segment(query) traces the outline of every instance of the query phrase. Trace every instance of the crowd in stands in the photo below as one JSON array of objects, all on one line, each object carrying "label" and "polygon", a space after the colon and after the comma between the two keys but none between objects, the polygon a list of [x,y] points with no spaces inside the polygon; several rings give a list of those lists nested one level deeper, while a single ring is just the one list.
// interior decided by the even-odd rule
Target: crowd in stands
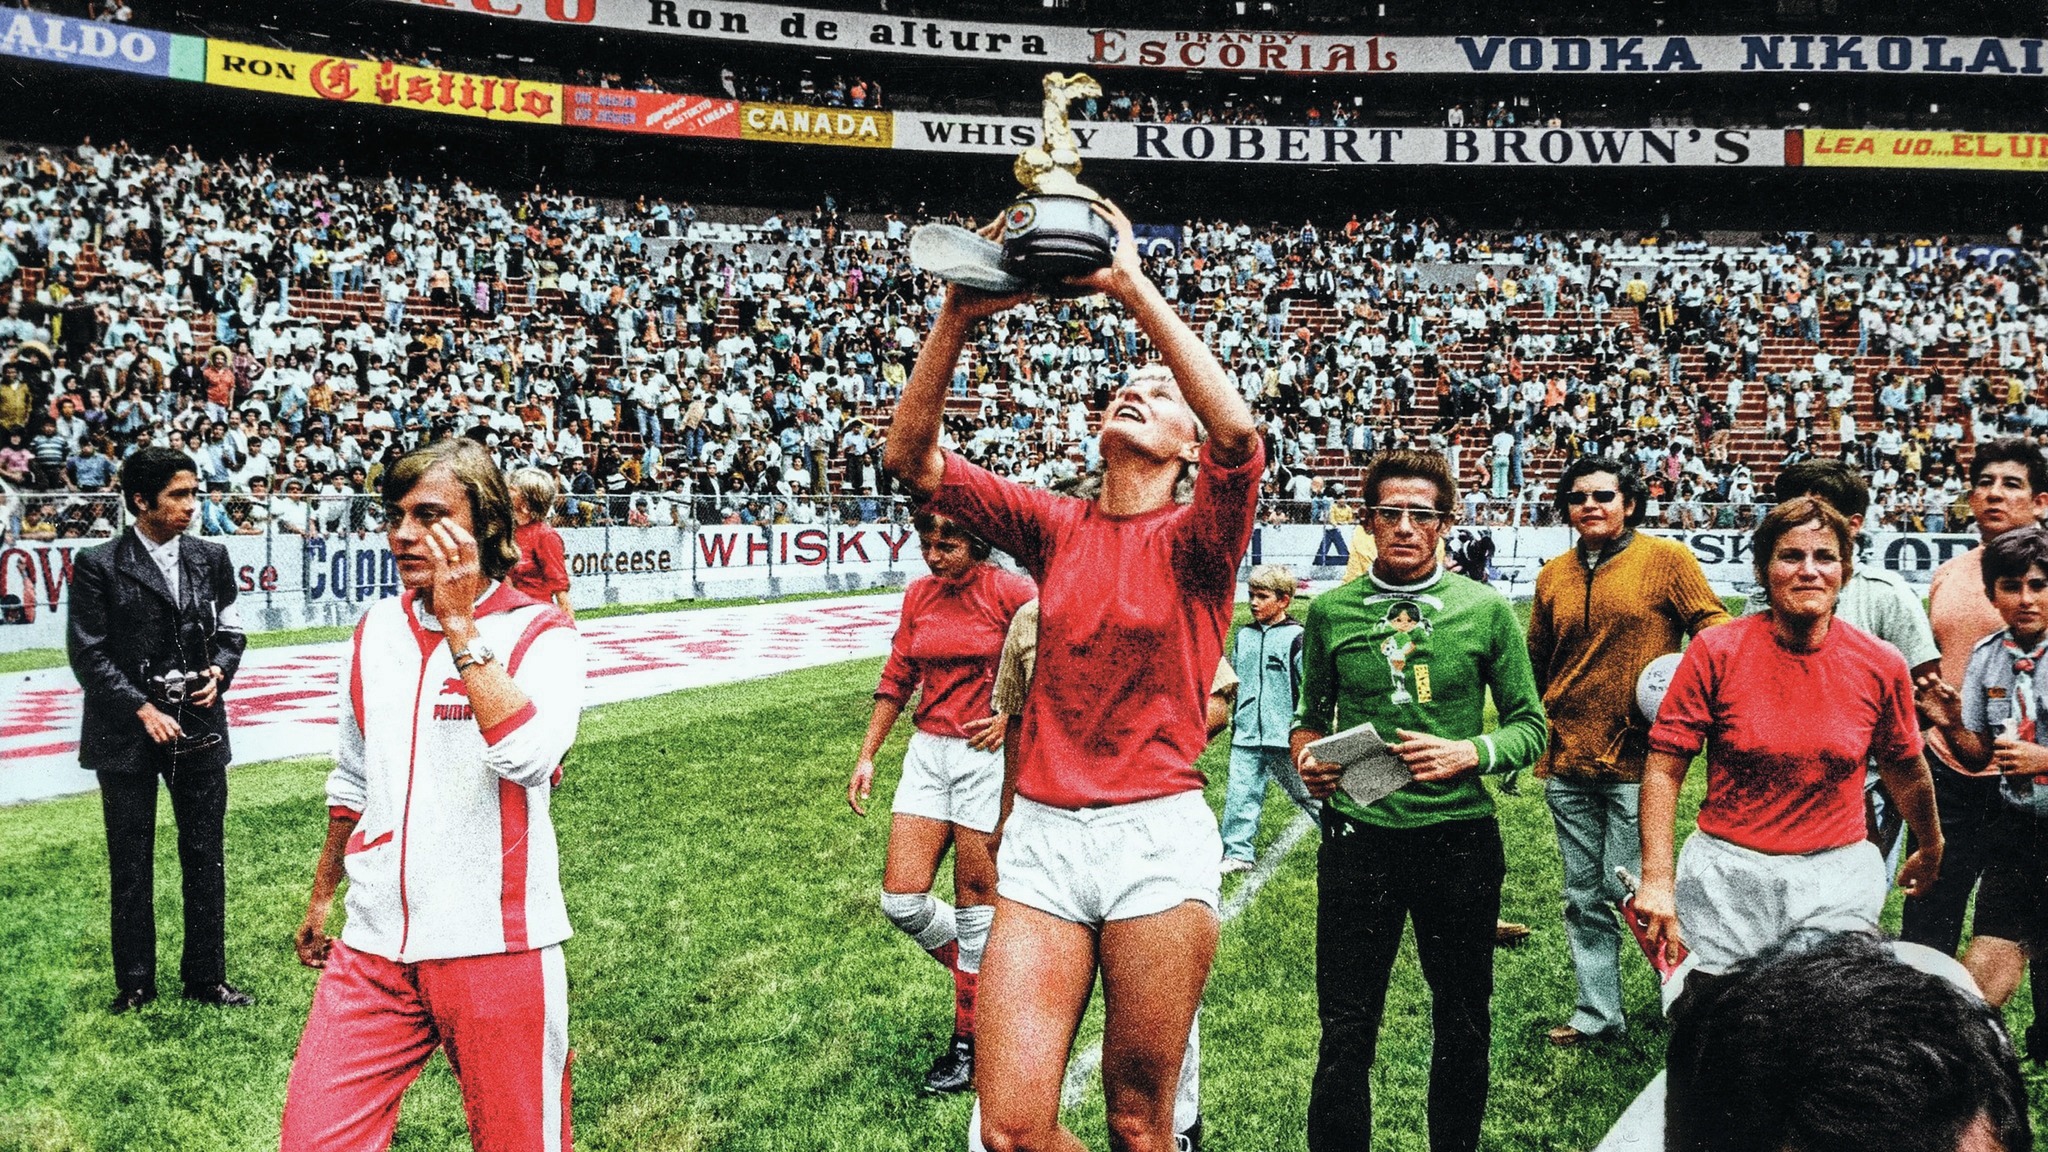
[{"label": "crowd in stands", "polygon": [[[857,75],[833,74],[828,81],[823,75],[803,70],[792,75],[784,71],[740,74],[728,65],[720,70],[719,86],[726,97],[742,100],[807,104],[827,107],[882,110],[886,107],[882,82],[878,79]],[[641,90],[665,90],[654,79],[645,77],[639,86]],[[615,77],[599,77],[600,86],[620,87]],[[685,85],[670,84],[664,87],[670,91],[684,91]]]},{"label": "crowd in stands", "polygon": [[[27,538],[105,534],[120,513],[109,493],[117,460],[143,442],[184,447],[202,463],[207,533],[332,532],[375,527],[374,487],[385,464],[421,440],[455,433],[484,440],[505,466],[539,465],[561,479],[563,523],[801,520],[892,515],[880,431],[943,286],[908,266],[904,218],[854,228],[834,203],[740,227],[707,227],[687,203],[600,203],[567,190],[498,191],[343,171],[281,172],[268,160],[86,143],[71,149],[11,148],[0,167],[0,473],[15,490],[5,531]],[[1580,234],[1467,235],[1435,222],[1366,214],[1326,227],[1192,221],[1150,269],[1253,400],[1268,440],[1270,518],[1346,524],[1359,467],[1385,447],[1436,447],[1457,462],[1473,524],[1539,519],[1550,478],[1579,453],[1625,454],[1643,465],[1658,522],[1681,527],[1747,527],[1780,464],[1817,455],[1850,458],[1872,480],[1872,529],[1957,529],[1967,445],[1990,434],[2048,435],[2041,235],[2010,234],[2018,259],[1990,267],[1927,244],[1782,238],[1735,249]],[[1147,347],[1130,320],[1098,301],[1038,301],[987,325],[952,385],[948,442],[999,472],[1050,485],[1094,467],[1094,416]]]}]

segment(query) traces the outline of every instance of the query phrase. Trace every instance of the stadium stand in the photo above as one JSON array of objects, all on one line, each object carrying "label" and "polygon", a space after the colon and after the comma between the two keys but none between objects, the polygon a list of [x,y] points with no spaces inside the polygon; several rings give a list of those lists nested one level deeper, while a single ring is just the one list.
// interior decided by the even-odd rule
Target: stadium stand
[{"label": "stadium stand", "polygon": [[[365,492],[387,453],[444,423],[491,440],[503,460],[557,469],[574,518],[638,515],[715,495],[696,515],[821,516],[819,498],[884,496],[876,424],[900,383],[938,288],[903,259],[909,220],[857,220],[829,205],[749,217],[660,202],[606,203],[544,189],[509,197],[467,186],[277,170],[265,158],[151,154],[86,142],[72,149],[13,148],[1,173],[1,356],[14,365],[0,411],[9,479],[35,494],[20,500],[16,532],[78,534],[109,527],[105,458],[175,435],[202,455],[237,532],[266,520],[254,481],[284,504],[290,482],[323,497]],[[1537,516],[1547,484],[1574,453],[1604,448],[1633,454],[1658,484],[1660,515],[1670,525],[1736,527],[1786,459],[1847,455],[1874,476],[1880,525],[1953,524],[1969,443],[1992,431],[2041,431],[2048,414],[2036,392],[2048,330],[2038,269],[1975,266],[1920,240],[1881,244],[1787,236],[1734,244],[1533,232],[1479,237],[1382,214],[1293,227],[1188,221],[1181,253],[1154,258],[1154,273],[1256,401],[1273,453],[1266,494],[1274,517],[1341,522],[1372,451],[1420,441],[1454,454],[1477,520]],[[954,441],[998,470],[1050,484],[1090,462],[1089,425],[1125,366],[1146,352],[1109,312],[1085,302],[1034,304],[992,329],[948,405]],[[267,515],[287,530],[359,522],[365,512]],[[575,500],[643,494],[683,496],[684,502]],[[2032,260],[2042,240],[2013,234]]]}]

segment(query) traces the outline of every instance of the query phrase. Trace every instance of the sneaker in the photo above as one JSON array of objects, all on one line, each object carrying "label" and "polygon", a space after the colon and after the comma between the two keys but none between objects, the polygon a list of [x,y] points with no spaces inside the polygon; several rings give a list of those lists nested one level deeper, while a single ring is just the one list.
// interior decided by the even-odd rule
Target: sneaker
[{"label": "sneaker", "polygon": [[1202,1121],[1199,1114],[1190,1127],[1175,1134],[1175,1152],[1201,1152]]},{"label": "sneaker", "polygon": [[1531,935],[1531,931],[1526,925],[1497,919],[1495,942],[1497,947],[1510,948],[1518,946]]},{"label": "sneaker", "polygon": [[970,1089],[973,1081],[974,1050],[972,1037],[955,1035],[948,1047],[936,1059],[926,1074],[923,1087],[925,1092],[931,1094],[955,1093]]},{"label": "sneaker", "polygon": [[1252,871],[1254,867],[1253,861],[1226,856],[1220,864],[1220,874],[1227,875]]}]

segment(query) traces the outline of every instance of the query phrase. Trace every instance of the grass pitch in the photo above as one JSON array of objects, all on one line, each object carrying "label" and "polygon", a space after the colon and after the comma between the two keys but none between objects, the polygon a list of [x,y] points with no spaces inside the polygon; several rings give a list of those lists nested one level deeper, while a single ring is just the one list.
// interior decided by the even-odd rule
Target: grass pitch
[{"label": "grass pitch", "polygon": [[[906,722],[878,759],[877,814],[863,821],[846,810],[843,789],[866,722],[880,661],[867,660],[589,711],[554,810],[575,937],[568,943],[577,1143],[582,1149],[962,1149],[969,1101],[919,1097],[921,1072],[951,1031],[950,982],[882,917],[877,906],[889,794],[909,729]],[[261,1001],[243,1012],[189,1007],[175,996],[178,888],[168,804],[160,809],[157,901],[165,998],[137,1013],[110,1018],[106,868],[97,799],[89,794],[0,812],[0,1150],[275,1149],[288,1069],[316,981],[289,948],[325,829],[321,759],[237,768],[228,820],[230,977]],[[1624,961],[1631,1036],[1595,1050],[1553,1050],[1542,1033],[1570,1015],[1574,991],[1559,913],[1560,868],[1541,790],[1525,778],[1521,794],[1498,798],[1509,863],[1503,913],[1537,929],[1525,947],[1497,955],[1492,1089],[1483,1143],[1504,1150],[1589,1149],[1660,1064],[1665,1040],[1649,969],[1633,954]],[[1315,858],[1311,839],[1287,858],[1246,912],[1225,930],[1203,1011],[1205,1145],[1212,1150],[1300,1149],[1317,1035],[1313,973]],[[1429,1000],[1409,945],[1395,971],[1375,1081],[1380,1149],[1423,1150]],[[453,1078],[437,1057],[407,1098],[394,1147],[410,1151],[469,1148]],[[1068,1118],[1092,1147],[1105,1148],[1099,1090]],[[1261,851],[1294,815],[1276,789],[1267,804]],[[1220,739],[1202,759],[1220,807],[1228,750]],[[1689,828],[1703,779],[1696,771],[1680,821]],[[1099,1009],[1084,1023],[1081,1046],[1099,1038]],[[2023,989],[2012,1023],[2031,1020]]]}]

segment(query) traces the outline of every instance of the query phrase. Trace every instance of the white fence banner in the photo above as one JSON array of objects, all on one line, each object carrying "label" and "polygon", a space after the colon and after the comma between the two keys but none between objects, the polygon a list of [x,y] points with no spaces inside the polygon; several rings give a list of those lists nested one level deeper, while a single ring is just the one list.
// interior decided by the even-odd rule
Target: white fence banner
[{"label": "white fence banner", "polygon": [[[697,599],[747,598],[901,585],[927,573],[909,523],[562,528],[574,603],[579,608]],[[235,570],[244,620],[253,632],[352,624],[368,605],[401,591],[395,563],[382,534],[336,534],[308,538],[280,535],[221,537]],[[78,551],[99,541],[22,542],[0,551],[0,651],[62,646],[72,562]],[[1446,543],[1454,559],[1467,573],[1482,569],[1510,597],[1527,597],[1542,564],[1570,548],[1569,532],[1562,527],[1458,528]],[[1353,526],[1258,525],[1245,564],[1284,563],[1322,589],[1349,563]],[[1880,565],[1919,586],[1930,582],[1935,567],[1977,545],[1975,535],[1885,533],[1865,536],[1857,562]],[[1714,586],[1725,593],[1744,592],[1755,585],[1747,530],[1657,531],[1689,546]]]},{"label": "white fence banner", "polygon": [[[902,584],[927,573],[909,523],[672,527],[561,528],[575,607],[786,595]],[[352,624],[369,604],[402,591],[396,564],[382,533],[339,533],[309,537],[282,534],[210,538],[227,547],[236,574],[244,623],[254,632]],[[62,646],[72,562],[78,552],[102,540],[21,542],[0,551],[0,651]]]},{"label": "white fence banner", "polygon": [[[1485,568],[1491,581],[1513,599],[1532,595],[1536,575],[1544,563],[1571,548],[1571,533],[1564,527],[1456,527],[1445,544],[1453,562],[1468,573]],[[1311,582],[1311,592],[1328,586],[1349,562],[1353,528],[1318,525],[1260,525],[1254,532],[1247,562],[1286,564]],[[1977,546],[1975,534],[1916,534],[1881,532],[1862,537],[1857,563],[1876,565],[1897,573],[1913,585],[1926,586],[1938,565]],[[1714,588],[1725,594],[1745,593],[1756,585],[1748,530],[1650,530],[1688,545]]]}]

